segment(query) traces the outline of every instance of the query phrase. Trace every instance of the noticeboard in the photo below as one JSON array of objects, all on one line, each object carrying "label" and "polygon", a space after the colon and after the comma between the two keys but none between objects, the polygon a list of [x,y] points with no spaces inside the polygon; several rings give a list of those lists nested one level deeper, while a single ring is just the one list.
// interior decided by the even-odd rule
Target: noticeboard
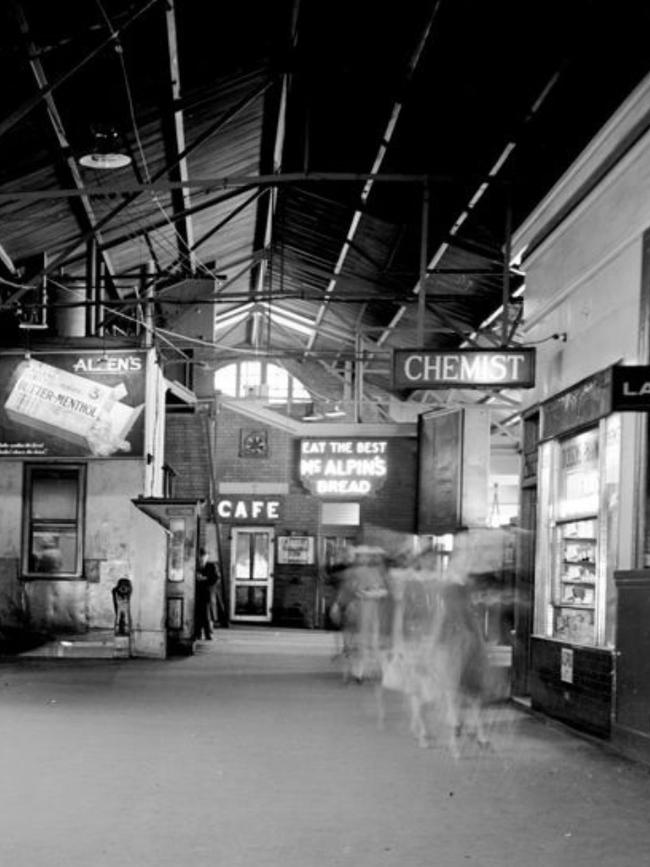
[{"label": "noticeboard", "polygon": [[277,563],[282,565],[303,564],[309,565],[314,563],[314,536],[305,536],[291,535],[277,537]]}]

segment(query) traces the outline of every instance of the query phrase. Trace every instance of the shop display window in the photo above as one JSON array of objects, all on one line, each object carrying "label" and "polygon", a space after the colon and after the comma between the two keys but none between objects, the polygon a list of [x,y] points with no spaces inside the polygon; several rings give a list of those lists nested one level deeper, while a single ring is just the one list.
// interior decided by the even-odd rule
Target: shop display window
[{"label": "shop display window", "polygon": [[597,520],[591,519],[560,523],[556,528],[557,540],[556,584],[553,601],[554,611],[554,637],[577,644],[595,644],[595,624],[596,594]]},{"label": "shop display window", "polygon": [[599,493],[599,429],[593,429],[559,442],[559,460],[557,482],[557,515],[553,543],[554,556],[551,604],[552,608],[552,632],[554,638],[577,644],[592,645],[596,643],[596,618],[598,575],[598,515]]}]

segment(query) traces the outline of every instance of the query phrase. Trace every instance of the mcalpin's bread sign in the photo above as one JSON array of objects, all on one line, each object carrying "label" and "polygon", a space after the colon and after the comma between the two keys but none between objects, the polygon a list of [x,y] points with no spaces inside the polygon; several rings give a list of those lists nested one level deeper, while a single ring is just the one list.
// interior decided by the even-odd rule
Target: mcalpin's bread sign
[{"label": "mcalpin's bread sign", "polygon": [[377,492],[384,484],[388,471],[388,440],[351,438],[353,439],[302,439],[300,446],[300,464],[299,471],[301,482],[309,491],[318,496],[368,496]]},{"label": "mcalpin's bread sign", "polygon": [[[26,359],[0,358],[0,382],[9,383],[2,396],[0,416],[0,457],[16,457],[26,455],[95,457],[99,458],[140,456],[142,452],[144,393],[144,358],[142,354],[123,353],[109,356],[86,356],[60,355]],[[7,365],[13,365],[13,370],[6,371]]]}]

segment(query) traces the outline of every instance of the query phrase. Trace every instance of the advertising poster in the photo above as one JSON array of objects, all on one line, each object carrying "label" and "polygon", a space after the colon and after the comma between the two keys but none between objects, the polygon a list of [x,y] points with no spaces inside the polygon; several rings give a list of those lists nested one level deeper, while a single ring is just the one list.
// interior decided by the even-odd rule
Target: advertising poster
[{"label": "advertising poster", "polygon": [[300,445],[300,462],[299,471],[301,482],[309,491],[317,496],[368,496],[377,493],[385,482],[388,471],[388,444],[386,440],[364,439],[302,439]]},{"label": "advertising poster", "polygon": [[145,364],[146,353],[142,351],[111,351],[101,352],[40,354],[32,357],[14,356],[0,356],[0,458],[45,457],[107,458],[142,457],[144,448]]}]

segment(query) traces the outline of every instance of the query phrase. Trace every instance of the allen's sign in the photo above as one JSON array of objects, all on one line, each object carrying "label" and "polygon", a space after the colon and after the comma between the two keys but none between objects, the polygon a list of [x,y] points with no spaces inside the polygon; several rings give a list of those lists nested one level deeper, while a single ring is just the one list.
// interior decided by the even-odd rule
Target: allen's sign
[{"label": "allen's sign", "polygon": [[144,452],[144,420],[146,352],[135,351],[81,352],[77,354],[47,353],[34,358],[26,358],[10,355],[0,357],[0,456],[9,458],[34,457],[114,458],[141,457]]},{"label": "allen's sign", "polygon": [[376,492],[384,483],[387,473],[387,441],[375,439],[303,439],[301,443],[300,466],[300,477],[304,486],[317,496],[367,496]]},{"label": "allen's sign", "polygon": [[611,385],[612,389],[612,411],[650,411],[650,366],[634,366],[614,365],[612,369]]},{"label": "allen's sign", "polygon": [[398,389],[475,388],[481,387],[504,388],[525,388],[534,386],[535,362],[535,349],[507,349],[463,349],[439,351],[422,349],[410,350],[395,350],[393,356],[393,388]]}]

